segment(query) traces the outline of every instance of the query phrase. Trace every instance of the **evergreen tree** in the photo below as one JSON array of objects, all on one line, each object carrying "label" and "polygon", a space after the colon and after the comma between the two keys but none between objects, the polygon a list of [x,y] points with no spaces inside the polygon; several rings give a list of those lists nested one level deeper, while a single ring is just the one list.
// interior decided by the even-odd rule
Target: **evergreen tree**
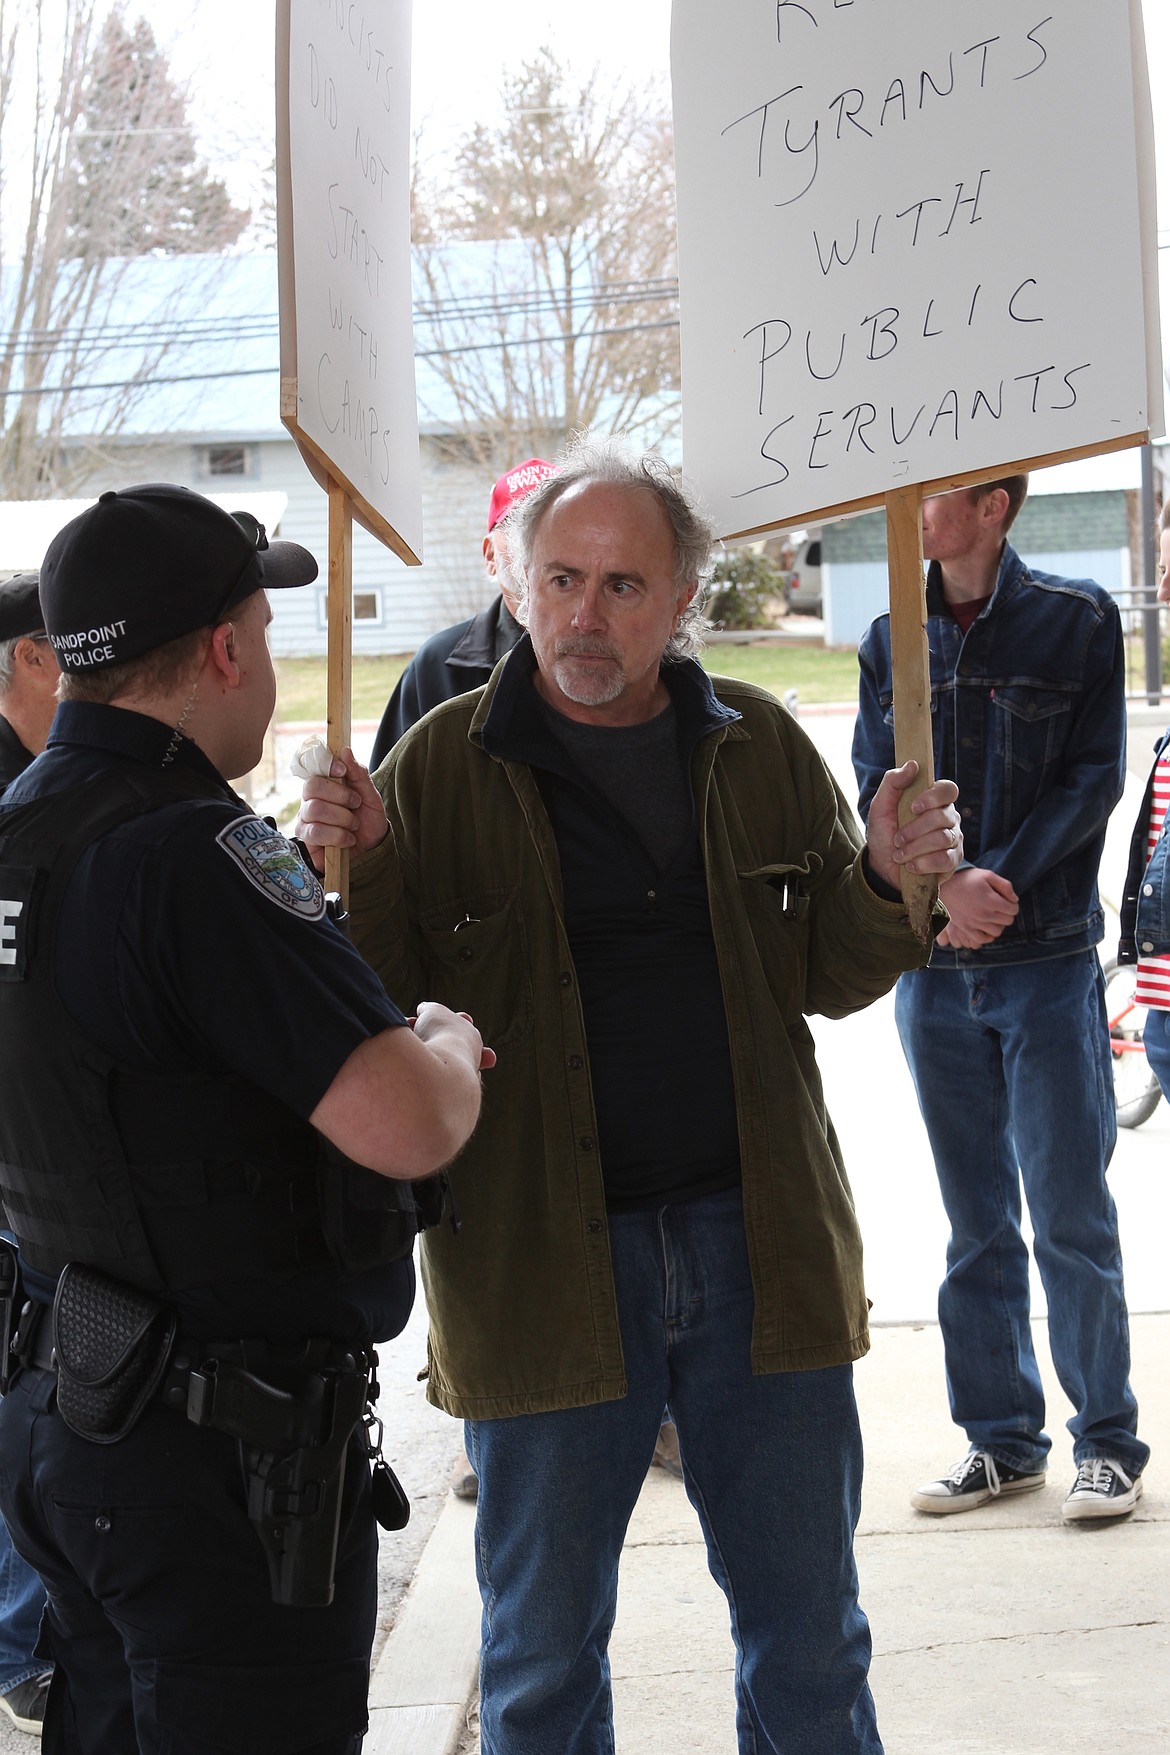
[{"label": "evergreen tree", "polygon": [[212,177],[198,157],[184,93],[175,83],[149,23],[142,17],[129,27],[119,7],[106,17],[96,41],[80,94],[79,123],[73,137],[66,248],[74,256],[117,257],[221,251],[233,245],[248,222],[250,213],[233,206],[223,181]]}]

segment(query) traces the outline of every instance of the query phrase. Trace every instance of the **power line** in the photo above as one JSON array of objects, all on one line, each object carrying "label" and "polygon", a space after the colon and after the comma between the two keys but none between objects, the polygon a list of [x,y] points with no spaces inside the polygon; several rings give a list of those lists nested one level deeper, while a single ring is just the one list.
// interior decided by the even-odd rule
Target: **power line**
[{"label": "power line", "polygon": [[[0,400],[25,396],[73,395],[80,398],[95,392],[135,388],[146,391],[157,386],[223,381],[277,374],[279,364],[254,368],[234,368],[225,371],[157,376],[72,385],[22,387],[0,391]],[[495,341],[443,349],[416,351],[415,359],[429,359],[482,351],[538,346],[555,347],[569,341],[605,339],[611,337],[679,327],[679,319],[666,319],[662,321],[603,329],[590,329],[552,336],[520,337],[513,341]]]},{"label": "power line", "polygon": [[[128,323],[104,323],[30,329],[0,349],[0,359],[34,357],[67,350],[72,355],[147,346],[163,340],[174,347],[235,344],[272,339],[280,332],[277,312],[238,316],[227,321],[216,318],[175,319],[155,318]],[[554,292],[456,297],[437,304],[415,303],[414,324],[425,327],[560,313],[564,308],[600,310],[638,303],[673,303],[678,297],[678,279],[605,283],[565,299]]]},{"label": "power line", "polygon": [[513,348],[548,345],[555,346],[565,341],[590,340],[663,329],[677,329],[680,321],[676,318],[654,322],[601,329],[591,329],[553,336],[520,337],[515,340],[500,340],[426,351],[416,350],[415,359],[426,359],[493,350],[506,351]]}]

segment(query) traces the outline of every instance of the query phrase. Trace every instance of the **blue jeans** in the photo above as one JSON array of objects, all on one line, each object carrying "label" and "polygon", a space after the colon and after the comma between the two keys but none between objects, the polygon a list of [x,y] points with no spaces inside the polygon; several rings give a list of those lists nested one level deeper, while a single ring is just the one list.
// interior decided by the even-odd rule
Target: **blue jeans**
[{"label": "blue jeans", "polygon": [[735,1646],[738,1747],[746,1755],[882,1755],[867,1678],[870,1651],[869,1627],[858,1603],[853,1537],[859,1509],[862,1457],[850,1366],[754,1377],[749,1363],[753,1301],[740,1196],[737,1191],[609,1219],[628,1393],[619,1401],[467,1424],[467,1449],[480,1482],[477,1519],[477,1566],[484,1606],[481,1675],[482,1755],[612,1755],[614,1744],[608,1651],[622,1544],[666,1407],[676,1423],[686,1486],[703,1528],[711,1572],[728,1597]]},{"label": "blue jeans", "polygon": [[1133,1474],[1144,1468],[1149,1448],[1137,1439],[1137,1405],[1129,1384],[1129,1330],[1115,1208],[1105,1181],[1116,1130],[1102,975],[1095,951],[1033,963],[963,970],[925,969],[900,977],[895,1001],[898,1027],[927,1129],[951,1231],[939,1307],[952,1415],[972,1443],[1009,1467],[1033,1473],[1045,1467],[1050,1444],[1044,1426],[1044,1398],[1030,1330],[1028,1250],[1021,1233],[1021,1178],[1034,1233],[1036,1261],[1047,1298],[1050,1351],[1059,1380],[1075,1411],[1069,1423],[1076,1461],[1109,1456]]},{"label": "blue jeans", "polygon": [[48,1660],[34,1658],[33,1653],[45,1604],[45,1591],[39,1576],[15,1550],[5,1524],[0,1519],[0,1693],[7,1693],[22,1682],[40,1674],[50,1667]]},{"label": "blue jeans", "polygon": [[1170,1011],[1159,1007],[1150,1007],[1147,1013],[1143,1034],[1143,1040],[1147,1062],[1157,1078],[1164,1094],[1170,1101]]}]

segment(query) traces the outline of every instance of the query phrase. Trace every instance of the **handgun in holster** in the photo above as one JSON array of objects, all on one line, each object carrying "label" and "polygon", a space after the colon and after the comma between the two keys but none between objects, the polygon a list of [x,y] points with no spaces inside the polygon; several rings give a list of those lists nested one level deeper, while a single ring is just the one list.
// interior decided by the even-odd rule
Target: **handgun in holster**
[{"label": "handgun in holster", "polygon": [[369,1368],[365,1355],[331,1346],[325,1359],[318,1357],[291,1388],[269,1382],[234,1361],[208,1359],[190,1373],[187,1388],[187,1417],[197,1423],[237,1436],[246,1483],[248,1514],[267,1557],[273,1602],[288,1606],[327,1606],[333,1599],[335,1565],[348,1442],[361,1422],[368,1396]]},{"label": "handgun in holster", "polygon": [[332,1601],[347,1447],[363,1415],[366,1399],[366,1373],[360,1367],[351,1372],[336,1371],[325,1374],[320,1441],[282,1454],[242,1444],[241,1449],[248,1491],[248,1513],[267,1556],[273,1602],[289,1606],[327,1606]]}]

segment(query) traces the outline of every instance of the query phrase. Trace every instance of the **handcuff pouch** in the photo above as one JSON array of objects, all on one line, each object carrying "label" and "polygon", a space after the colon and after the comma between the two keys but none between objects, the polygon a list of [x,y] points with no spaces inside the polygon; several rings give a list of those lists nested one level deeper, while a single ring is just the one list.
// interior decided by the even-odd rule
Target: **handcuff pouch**
[{"label": "handcuff pouch", "polygon": [[164,1376],[175,1338],[176,1316],[172,1309],[155,1298],[81,1264],[70,1263],[61,1274],[53,1310],[53,1336],[57,1367],[57,1405],[62,1417],[73,1433],[94,1443],[115,1444],[132,1430]]}]

